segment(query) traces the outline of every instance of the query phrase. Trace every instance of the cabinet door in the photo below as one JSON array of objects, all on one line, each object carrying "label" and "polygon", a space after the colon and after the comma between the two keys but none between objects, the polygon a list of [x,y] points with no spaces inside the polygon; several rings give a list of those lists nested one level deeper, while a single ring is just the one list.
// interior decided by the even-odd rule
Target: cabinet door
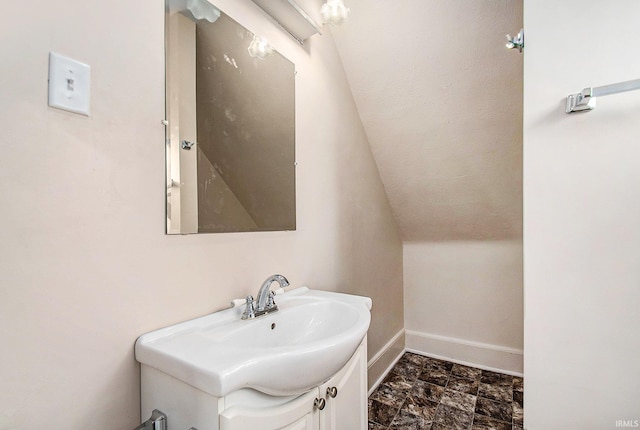
[{"label": "cabinet door", "polygon": [[[325,384],[320,387],[320,396],[326,399],[326,408],[320,412],[320,430],[366,430],[368,426],[367,421],[367,372],[366,349],[366,337],[346,366]],[[331,396],[335,393],[335,397]]]},{"label": "cabinet door", "polygon": [[318,396],[318,390],[313,390],[296,399],[277,407],[259,408],[247,408],[239,406],[234,406],[224,411],[220,415],[220,430],[318,430],[319,421],[318,412],[314,405],[314,401]]}]

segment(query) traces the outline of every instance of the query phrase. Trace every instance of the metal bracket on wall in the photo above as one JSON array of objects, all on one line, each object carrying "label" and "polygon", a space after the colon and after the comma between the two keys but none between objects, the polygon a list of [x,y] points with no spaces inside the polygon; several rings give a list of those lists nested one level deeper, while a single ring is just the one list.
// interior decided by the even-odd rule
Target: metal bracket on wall
[{"label": "metal bracket on wall", "polygon": [[585,88],[579,93],[567,96],[565,113],[587,112],[596,108],[596,97],[609,95],[624,92],[638,90],[640,89],[640,79],[637,79],[593,88],[591,87]]},{"label": "metal bracket on wall", "polygon": [[185,150],[191,150],[192,147],[196,145],[196,142],[191,142],[186,140],[182,140],[181,143],[181,148]]}]

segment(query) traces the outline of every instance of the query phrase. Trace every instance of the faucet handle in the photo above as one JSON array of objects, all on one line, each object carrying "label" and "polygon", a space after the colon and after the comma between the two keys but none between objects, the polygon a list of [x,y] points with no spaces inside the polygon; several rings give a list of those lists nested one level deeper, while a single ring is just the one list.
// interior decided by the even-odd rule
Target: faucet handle
[{"label": "faucet handle", "polygon": [[241,318],[243,320],[245,320],[255,318],[255,302],[252,296],[248,295],[246,298],[246,306]]},{"label": "faucet handle", "polygon": [[265,309],[272,309],[272,308],[276,307],[275,298],[275,292],[270,290],[269,293]]}]

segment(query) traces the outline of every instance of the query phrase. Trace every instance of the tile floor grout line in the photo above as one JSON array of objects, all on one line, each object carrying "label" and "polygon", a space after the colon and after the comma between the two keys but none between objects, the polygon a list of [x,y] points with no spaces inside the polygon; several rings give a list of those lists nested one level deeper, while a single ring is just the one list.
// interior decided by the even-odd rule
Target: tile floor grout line
[{"label": "tile floor grout line", "polygon": [[396,412],[394,416],[391,420],[389,426],[387,426],[387,429],[390,429],[391,426],[400,412],[402,408],[402,407],[406,401],[406,396],[405,398]]}]

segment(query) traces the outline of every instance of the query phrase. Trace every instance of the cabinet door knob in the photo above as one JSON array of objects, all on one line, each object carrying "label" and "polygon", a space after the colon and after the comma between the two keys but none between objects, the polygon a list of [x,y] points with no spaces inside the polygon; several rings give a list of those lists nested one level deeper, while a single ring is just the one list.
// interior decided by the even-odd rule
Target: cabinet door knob
[{"label": "cabinet door knob", "polygon": [[337,387],[333,386],[335,387],[331,387],[327,388],[327,395],[330,397],[334,398],[337,396],[338,392],[338,391]]},{"label": "cabinet door knob", "polygon": [[323,410],[325,408],[326,404],[326,402],[324,398],[316,398],[314,402],[314,406],[319,410]]}]

